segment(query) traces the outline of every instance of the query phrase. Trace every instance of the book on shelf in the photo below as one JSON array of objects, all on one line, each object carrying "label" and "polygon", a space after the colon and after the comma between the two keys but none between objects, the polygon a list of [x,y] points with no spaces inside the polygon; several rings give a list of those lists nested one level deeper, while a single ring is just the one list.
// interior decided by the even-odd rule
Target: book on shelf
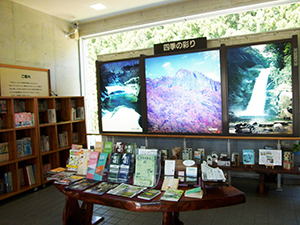
[{"label": "book on shelf", "polygon": [[15,113],[14,115],[15,127],[18,128],[18,127],[33,126],[34,124],[34,114],[29,112],[23,112],[19,113]]},{"label": "book on shelf", "polygon": [[117,195],[118,196],[131,198],[135,196],[147,188],[139,186],[138,186],[126,184],[123,183],[108,191],[107,194]]},{"label": "book on shelf", "polygon": [[4,193],[8,193],[13,191],[12,175],[12,172],[10,171],[6,171],[8,172],[4,172],[3,177],[3,184],[4,188],[2,189],[4,189]]},{"label": "book on shelf", "polygon": [[181,197],[182,196],[184,191],[183,190],[175,189],[170,189],[170,188],[166,190],[162,196],[160,200],[167,201],[179,201]]},{"label": "book on shelf", "polygon": [[57,184],[68,185],[76,181],[78,181],[82,179],[84,179],[84,177],[82,176],[74,175],[70,175],[72,176],[68,176],[60,180],[56,180],[53,182]]},{"label": "book on shelf", "polygon": [[88,188],[93,186],[99,182],[99,181],[94,180],[90,179],[83,178],[78,181],[74,182],[66,187],[65,188],[65,189],[72,190],[82,191]]},{"label": "book on shelf", "polygon": [[66,166],[68,170],[73,171],[78,171],[79,159],[80,150],[70,149],[69,152],[69,157],[68,162]]},{"label": "book on shelf", "polygon": [[47,101],[45,100],[39,100],[38,103],[38,110],[41,111],[46,111],[47,109]]},{"label": "book on shelf", "polygon": [[14,112],[16,113],[20,112],[24,112],[25,110],[25,101],[23,100],[16,100],[18,99],[14,100]]},{"label": "book on shelf", "polygon": [[126,183],[128,182],[128,178],[130,170],[131,160],[131,154],[127,153],[123,154],[122,156],[120,168],[118,179],[118,182],[121,183]]},{"label": "book on shelf", "polygon": [[35,180],[34,165],[26,165],[28,166],[24,166],[23,169],[25,181],[25,184],[30,186],[31,185],[35,184],[36,182]]},{"label": "book on shelf", "polygon": [[89,160],[88,165],[87,171],[86,178],[90,179],[94,179],[94,175],[95,175],[96,168],[98,161],[99,156],[99,152],[91,151],[93,152],[90,152]]},{"label": "book on shelf", "polygon": [[19,182],[20,187],[23,186],[27,185],[26,184],[25,182],[24,169],[25,168],[22,167],[18,168]]},{"label": "book on shelf", "polygon": [[111,142],[105,142],[103,151],[104,153],[108,153],[109,157],[112,152],[113,147],[113,143]]},{"label": "book on shelf", "polygon": [[0,113],[3,114],[7,113],[7,103],[5,99],[1,100],[0,101]]},{"label": "book on shelf", "polygon": [[135,170],[134,179],[134,185],[150,187],[151,187],[155,185],[156,178],[155,180],[156,174],[156,155],[137,155],[136,158]]},{"label": "book on shelf", "polygon": [[176,161],[174,160],[165,160],[164,163],[164,176],[167,177],[173,177],[174,179],[175,171],[175,167]]},{"label": "book on shelf", "polygon": [[60,132],[58,135],[59,147],[62,148],[68,146],[68,132],[66,131],[62,131],[64,132]]},{"label": "book on shelf", "polygon": [[278,166],[282,166],[282,150],[278,150],[264,149],[259,149],[259,165],[267,165]]},{"label": "book on shelf", "polygon": [[173,189],[178,189],[179,183],[179,179],[177,178],[164,178],[164,179],[161,189],[163,191],[165,191],[170,188]]},{"label": "book on shelf", "polygon": [[195,166],[188,167],[187,165],[186,170],[186,175],[185,179],[187,180],[184,180],[188,183],[190,183],[197,184],[198,182],[198,167],[193,167]]},{"label": "book on shelf", "polygon": [[47,177],[47,180],[50,181],[58,181],[63,179],[72,175],[75,175],[76,173],[77,172],[69,171],[64,171],[56,173],[49,177]]},{"label": "book on shelf", "polygon": [[[60,172],[66,171],[66,168],[62,167],[57,167],[55,168],[54,168],[48,171],[48,173],[56,174]],[[74,174],[73,171],[72,174]]]},{"label": "book on shelf", "polygon": [[182,151],[182,159],[185,160],[191,160],[192,158],[192,148],[187,148],[183,150]]},{"label": "book on shelf", "polygon": [[175,148],[171,149],[171,159],[180,159],[181,153],[181,148],[179,147],[173,147]]},{"label": "book on shelf", "polygon": [[56,117],[56,110],[54,109],[47,109],[48,117],[48,123],[56,123],[57,122]]},{"label": "book on shelf", "polygon": [[31,139],[30,137],[24,137],[23,140],[23,144],[24,152],[25,156],[28,156],[32,154],[32,150]]},{"label": "book on shelf", "polygon": [[201,148],[197,148],[199,149],[194,150],[194,158],[195,162],[199,165],[201,164],[202,156],[202,152]]},{"label": "book on shelf", "polygon": [[123,142],[116,142],[116,151],[117,153],[121,153],[124,154],[125,152],[125,143]]},{"label": "book on shelf", "polygon": [[136,143],[127,143],[125,146],[125,153],[134,154],[135,152],[136,147]]},{"label": "book on shelf", "polygon": [[95,144],[95,151],[102,153],[103,151],[103,142],[101,141],[96,141]]},{"label": "book on shelf", "polygon": [[70,111],[71,116],[71,120],[74,121],[76,120],[76,109],[75,108],[71,108]]},{"label": "book on shelf", "polygon": [[78,161],[78,167],[77,174],[81,175],[85,175],[87,174],[88,162],[90,156],[91,150],[89,149],[81,149],[78,153],[79,156]]},{"label": "book on shelf", "polygon": [[23,145],[23,139],[17,139],[16,142],[17,156],[17,158],[20,158],[25,156],[25,153]]},{"label": "book on shelf", "polygon": [[109,168],[108,181],[111,182],[118,182],[118,180],[120,168],[121,163],[122,155],[121,153],[113,153],[111,156],[111,158]]},{"label": "book on shelf", "polygon": [[120,184],[106,183],[108,182],[101,182],[101,183],[95,186],[89,188],[84,191],[84,192],[93,194],[102,195],[109,190],[110,190],[114,188]]},{"label": "book on shelf", "polygon": [[42,166],[43,177],[45,178],[50,175],[49,172],[51,169],[51,163],[44,163]]},{"label": "book on shelf", "polygon": [[79,150],[83,148],[83,145],[80,145],[76,143],[74,143],[71,145],[71,149],[74,150]]},{"label": "book on shelf", "polygon": [[151,200],[161,194],[161,191],[160,190],[152,189],[148,189],[137,196],[138,198],[146,200]]},{"label": "book on shelf", "polygon": [[51,137],[47,136],[42,137],[44,138],[44,151],[50,151],[50,138]]},{"label": "book on shelf", "polygon": [[84,113],[84,107],[77,107],[76,110],[76,114],[77,118],[75,118],[80,120],[85,118]]},{"label": "book on shelf", "polygon": [[9,155],[8,142],[3,142],[5,143],[0,143],[0,162],[7,161],[9,160]]},{"label": "book on shelf", "polygon": [[79,140],[78,137],[78,132],[73,132],[72,136],[73,134],[73,143],[76,144],[77,144]]},{"label": "book on shelf", "polygon": [[100,153],[97,164],[94,177],[95,180],[102,181],[104,173],[106,161],[107,161],[108,153]]},{"label": "book on shelf", "polygon": [[255,163],[255,154],[254,149],[243,149],[243,164],[246,165],[254,165]]},{"label": "book on shelf", "polygon": [[203,198],[203,189],[202,191],[201,187],[197,187],[195,188],[189,189],[185,191],[184,195],[185,197],[196,198]]},{"label": "book on shelf", "polygon": [[170,157],[170,150],[167,148],[163,148],[162,150],[161,148],[161,153],[163,161],[164,160],[168,160]]}]

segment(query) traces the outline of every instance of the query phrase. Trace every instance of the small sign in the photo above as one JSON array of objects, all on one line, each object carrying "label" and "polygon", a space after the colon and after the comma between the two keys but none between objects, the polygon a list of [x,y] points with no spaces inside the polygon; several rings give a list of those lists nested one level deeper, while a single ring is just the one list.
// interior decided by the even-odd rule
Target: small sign
[{"label": "small sign", "polygon": [[10,65],[0,64],[0,96],[50,96],[50,77],[48,69],[43,69],[27,67],[18,66]]},{"label": "small sign", "polygon": [[155,44],[154,47],[154,54],[158,54],[169,53],[185,51],[190,50],[204,49],[207,48],[207,41],[206,37],[202,37],[200,38],[190,39],[177,41],[161,43],[162,44]]}]

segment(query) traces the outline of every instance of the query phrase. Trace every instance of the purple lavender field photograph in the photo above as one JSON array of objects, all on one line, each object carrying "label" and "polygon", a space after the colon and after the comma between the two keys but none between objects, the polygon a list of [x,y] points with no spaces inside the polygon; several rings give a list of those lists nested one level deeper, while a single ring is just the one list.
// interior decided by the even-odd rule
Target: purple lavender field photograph
[{"label": "purple lavender field photograph", "polygon": [[148,132],[159,133],[190,133],[194,134],[205,133],[222,133],[222,112],[221,89],[220,56],[219,50],[211,50],[207,51],[171,55],[145,58],[146,96],[147,106]]}]

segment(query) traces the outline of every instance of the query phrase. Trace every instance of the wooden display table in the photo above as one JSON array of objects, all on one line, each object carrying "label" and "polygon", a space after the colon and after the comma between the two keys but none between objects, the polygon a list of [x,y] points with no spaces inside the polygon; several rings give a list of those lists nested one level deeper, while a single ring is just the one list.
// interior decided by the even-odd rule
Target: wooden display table
[{"label": "wooden display table", "polygon": [[274,168],[270,167],[267,168],[266,166],[256,164],[251,167],[245,167],[245,165],[241,164],[240,163],[239,167],[232,167],[234,166],[227,167],[217,166],[223,170],[232,171],[245,172],[243,171],[254,172],[259,173],[260,177],[260,181],[257,194],[261,196],[266,196],[268,193],[268,187],[265,186],[265,175],[270,173],[271,174],[283,174],[300,175],[300,171],[298,167],[299,166],[295,166],[290,170],[283,169],[283,167],[281,166],[275,166]]},{"label": "wooden display table", "polygon": [[[209,209],[235,205],[245,203],[245,194],[237,189],[229,185],[226,190],[221,187],[206,187],[207,194],[201,199],[181,197],[181,198],[178,202],[162,201],[160,199],[164,192],[150,201],[143,200],[136,197],[130,198],[121,197],[109,194],[98,195],[87,193],[81,191],[67,190],[64,185],[55,184],[59,191],[60,191],[66,195],[65,204],[63,214],[63,225],[69,225],[75,224],[96,224],[102,221],[105,218],[95,218],[92,216],[93,212],[93,204],[98,204],[139,212],[163,212],[163,225],[183,224],[179,219],[179,212],[196,210]],[[78,201],[83,201],[83,204],[79,207]],[[183,190],[190,189],[187,187],[179,187]],[[156,189],[160,189],[161,184],[159,184]]]}]

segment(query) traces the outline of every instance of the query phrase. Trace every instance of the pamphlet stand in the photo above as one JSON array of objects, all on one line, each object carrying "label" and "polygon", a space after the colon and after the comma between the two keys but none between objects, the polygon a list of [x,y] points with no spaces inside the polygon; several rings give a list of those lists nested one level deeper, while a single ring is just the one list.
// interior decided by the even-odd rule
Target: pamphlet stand
[{"label": "pamphlet stand", "polygon": [[275,166],[271,164],[265,164],[267,170],[270,166],[270,168],[274,169]]},{"label": "pamphlet stand", "polygon": [[244,164],[244,165],[246,169],[249,165],[253,170],[254,165],[255,164]]}]

